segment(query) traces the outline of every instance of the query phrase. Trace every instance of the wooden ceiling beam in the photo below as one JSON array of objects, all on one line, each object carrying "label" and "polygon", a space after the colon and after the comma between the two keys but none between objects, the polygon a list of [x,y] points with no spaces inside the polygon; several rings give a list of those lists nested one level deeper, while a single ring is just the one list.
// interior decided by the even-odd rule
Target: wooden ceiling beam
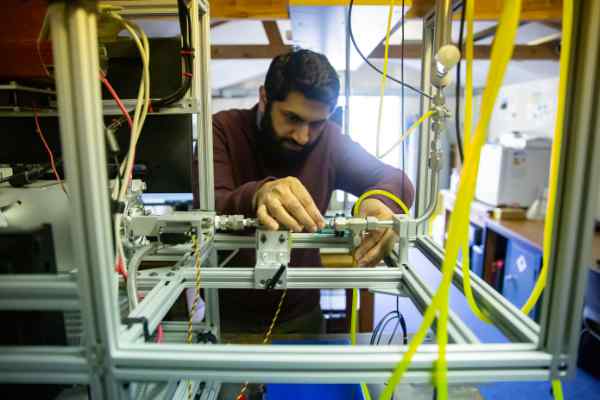
[{"label": "wooden ceiling beam", "polygon": [[278,55],[286,53],[292,50],[292,46],[281,45],[277,46],[265,45],[213,45],[211,48],[211,55],[212,59],[271,59]]},{"label": "wooden ceiling beam", "polygon": [[[554,43],[546,43],[538,46],[517,45],[515,47],[512,59],[515,60],[558,60],[559,54],[557,47]],[[405,59],[421,59],[423,45],[419,44],[410,44],[405,46],[404,55]],[[474,45],[474,59],[490,59],[491,51],[492,46],[484,45]],[[393,59],[401,58],[401,45],[392,45],[389,49],[389,57]],[[383,59],[384,53],[384,47],[380,45],[370,54],[369,58],[376,59]]]},{"label": "wooden ceiling beam", "polygon": [[262,21],[263,27],[267,36],[270,46],[282,46],[284,45],[282,37],[278,26],[276,21]]}]

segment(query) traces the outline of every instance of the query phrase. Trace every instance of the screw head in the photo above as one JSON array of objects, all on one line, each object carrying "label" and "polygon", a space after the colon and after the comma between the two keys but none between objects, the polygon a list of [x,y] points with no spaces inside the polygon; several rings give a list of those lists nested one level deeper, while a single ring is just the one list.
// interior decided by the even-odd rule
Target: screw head
[{"label": "screw head", "polygon": [[260,239],[262,243],[264,243],[268,240],[267,239],[265,234],[261,234],[261,235]]},{"label": "screw head", "polygon": [[279,237],[279,243],[283,244],[285,241],[284,235],[282,233]]}]

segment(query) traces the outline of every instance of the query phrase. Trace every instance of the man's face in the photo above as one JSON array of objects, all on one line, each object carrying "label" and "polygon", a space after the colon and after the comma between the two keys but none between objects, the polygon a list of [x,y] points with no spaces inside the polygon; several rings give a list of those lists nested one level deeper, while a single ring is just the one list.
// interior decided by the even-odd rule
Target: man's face
[{"label": "man's face", "polygon": [[331,113],[329,106],[321,102],[307,99],[305,96],[298,92],[290,92],[284,101],[275,101],[271,103],[271,121],[273,132],[282,146],[291,151],[302,151],[305,147],[309,147],[318,138],[325,126],[325,124]]},{"label": "man's face", "polygon": [[324,103],[307,99],[300,92],[290,92],[284,101],[267,102],[264,88],[261,88],[260,97],[260,110],[263,114],[260,123],[261,133],[259,137],[259,143],[266,161],[270,164],[277,165],[288,165],[300,162],[306,158],[318,140],[321,133],[330,114],[329,106]]}]

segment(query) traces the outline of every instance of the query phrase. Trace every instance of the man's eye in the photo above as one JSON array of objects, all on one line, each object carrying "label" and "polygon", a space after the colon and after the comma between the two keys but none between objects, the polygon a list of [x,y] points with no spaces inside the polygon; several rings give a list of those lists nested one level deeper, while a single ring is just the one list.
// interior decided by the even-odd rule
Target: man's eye
[{"label": "man's eye", "polygon": [[288,121],[292,122],[293,123],[299,123],[303,122],[303,120],[297,116],[292,114],[288,114],[287,117]]}]

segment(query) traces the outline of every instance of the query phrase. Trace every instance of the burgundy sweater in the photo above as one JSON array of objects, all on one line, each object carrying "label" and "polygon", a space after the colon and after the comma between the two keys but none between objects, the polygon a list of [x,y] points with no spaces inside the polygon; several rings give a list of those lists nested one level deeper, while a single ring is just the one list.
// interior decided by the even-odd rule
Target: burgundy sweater
[{"label": "burgundy sweater", "polygon": [[[274,170],[265,164],[256,148],[257,122],[257,107],[247,110],[230,110],[217,113],[213,118],[214,181],[217,214],[242,214],[248,217],[255,217],[252,201],[254,194],[264,182],[289,176],[298,178],[312,196],[318,209],[324,214],[327,209],[333,191],[339,189],[358,196],[370,189],[382,189],[397,194],[410,208],[414,195],[414,189],[408,177],[400,170],[380,162],[359,145],[341,133],[339,126],[331,122],[327,122],[319,140],[303,164]],[[266,327],[274,314],[281,292],[268,293],[261,290],[220,290],[221,319],[235,319],[236,323],[262,326]],[[284,321],[296,318],[313,310],[319,305],[319,290],[289,290],[279,320]],[[321,265],[318,250],[305,250],[293,249],[290,266],[314,267]],[[227,267],[251,267],[255,265],[255,255],[253,250],[242,250],[228,263]],[[396,213],[402,212],[394,203],[384,198],[379,198]]]}]

